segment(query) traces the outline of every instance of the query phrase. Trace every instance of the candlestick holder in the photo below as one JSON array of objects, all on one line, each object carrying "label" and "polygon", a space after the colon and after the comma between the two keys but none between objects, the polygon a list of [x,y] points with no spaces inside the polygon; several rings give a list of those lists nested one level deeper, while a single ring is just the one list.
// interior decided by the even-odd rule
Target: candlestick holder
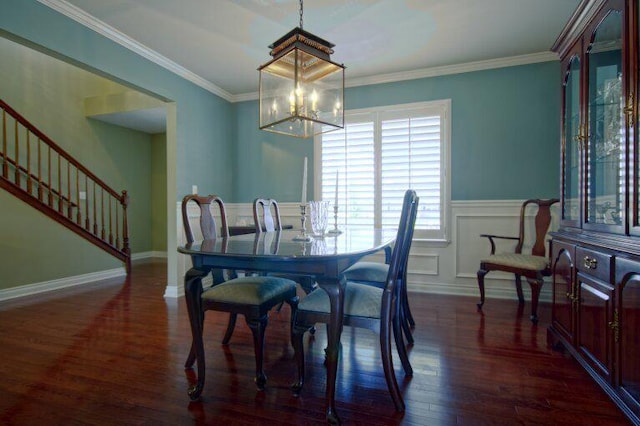
[{"label": "candlestick holder", "polygon": [[327,233],[331,235],[338,235],[342,233],[342,231],[338,229],[337,225],[338,211],[338,205],[334,204],[333,208],[334,212],[334,229],[329,230]]},{"label": "candlestick holder", "polygon": [[296,241],[310,241],[312,240],[311,236],[306,233],[306,203],[304,204],[300,204],[301,224],[301,230],[300,234],[294,237],[293,240]]}]

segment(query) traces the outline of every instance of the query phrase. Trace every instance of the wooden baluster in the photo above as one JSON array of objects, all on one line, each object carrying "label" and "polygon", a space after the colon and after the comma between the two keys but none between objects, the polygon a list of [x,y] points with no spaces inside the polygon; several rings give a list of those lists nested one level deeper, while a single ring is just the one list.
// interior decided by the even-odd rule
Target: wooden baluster
[{"label": "wooden baluster", "polygon": [[68,206],[67,211],[67,217],[72,220],[73,216],[72,207],[71,184],[71,174],[70,172],[71,164],[68,160],[67,163],[67,202]]},{"label": "wooden baluster", "polygon": [[57,185],[58,192],[57,196],[58,204],[58,211],[61,215],[63,213],[62,192],[62,187],[61,174],[62,176],[61,163],[62,157],[60,153],[58,153],[58,163],[57,167],[58,181],[58,187]]},{"label": "wooden baluster", "polygon": [[78,168],[76,168],[76,194],[77,210],[77,214],[76,223],[81,226],[82,221],[81,220],[81,206],[80,197],[79,180],[80,172]]},{"label": "wooden baluster", "polygon": [[7,140],[6,117],[6,112],[3,108],[3,164],[3,176],[4,178],[8,178],[8,167],[7,146]]},{"label": "wooden baluster", "polygon": [[49,144],[48,155],[48,204],[51,209],[53,205],[52,194],[52,172],[51,174],[52,168],[52,155],[51,153],[52,149],[50,145]]},{"label": "wooden baluster", "polygon": [[115,209],[116,215],[115,221],[116,227],[116,239],[115,244],[116,248],[119,248],[120,246],[120,241],[119,222],[119,213],[118,215],[119,210],[119,206],[117,204]]},{"label": "wooden baluster", "polygon": [[126,190],[122,190],[122,195],[123,220],[123,250],[128,256],[126,264],[126,270],[127,276],[131,271],[131,263],[129,243],[128,233],[127,210],[129,199],[128,195]]},{"label": "wooden baluster", "polygon": [[103,241],[106,240],[105,225],[105,221],[104,200],[104,187],[101,187],[101,226],[102,224],[101,238]]},{"label": "wooden baluster", "polygon": [[13,122],[15,123],[14,127],[15,131],[15,183],[19,188],[20,184],[20,172],[19,167],[20,163],[19,152],[19,142],[18,121],[16,120]]},{"label": "wooden baluster", "polygon": [[89,200],[88,193],[89,195],[88,186],[88,178],[86,174],[85,175],[85,229],[90,232],[90,215],[89,204]]},{"label": "wooden baluster", "polygon": [[96,182],[92,180],[93,186],[93,234],[97,236],[98,234],[97,213],[97,203],[96,186]]},{"label": "wooden baluster", "polygon": [[112,246],[113,244],[113,232],[112,213],[112,201],[113,197],[111,194],[109,197],[109,242]]},{"label": "wooden baluster", "polygon": [[43,200],[43,195],[42,174],[42,163],[41,165],[42,160],[42,156],[41,152],[42,142],[40,138],[38,138],[37,141],[37,148],[38,146],[37,152],[38,174],[38,200],[42,202]]},{"label": "wooden baluster", "polygon": [[31,162],[30,133],[29,129],[25,128],[26,130],[27,153],[27,190],[29,193],[29,195],[32,195],[32,189],[31,166]]}]

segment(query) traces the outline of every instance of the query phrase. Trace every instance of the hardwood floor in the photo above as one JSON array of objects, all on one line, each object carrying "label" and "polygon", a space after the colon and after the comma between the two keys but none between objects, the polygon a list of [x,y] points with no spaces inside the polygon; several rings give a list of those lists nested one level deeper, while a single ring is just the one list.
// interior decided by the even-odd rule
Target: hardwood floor
[{"label": "hardwood floor", "polygon": [[[239,321],[229,347],[220,346],[228,314],[206,313],[207,378],[201,400],[190,403],[186,390],[194,372],[183,368],[191,340],[184,300],[164,300],[165,262],[155,260],[134,263],[130,281],[111,280],[83,287],[0,303],[0,425],[55,425],[113,424],[160,425],[215,424],[225,425],[324,424],[324,384],[323,349],[326,343],[325,327],[319,327],[314,339],[306,336],[307,380],[300,398],[293,397],[289,389],[295,374],[293,351],[289,343],[288,306],[270,316],[264,365],[268,379],[266,391],[258,392],[253,384],[254,362],[251,334],[244,321]],[[410,294],[410,302],[417,323],[414,346],[409,350],[415,376],[406,380],[396,359],[396,369],[407,407],[405,414],[395,413],[382,372],[376,335],[365,330],[345,328],[337,386],[337,407],[344,424],[381,425],[403,424],[410,425],[628,425],[624,416],[572,358],[547,348],[546,329],[550,317],[549,306],[543,302],[539,308],[540,325],[534,327],[528,319],[529,303],[521,310],[516,301],[488,299],[483,314],[476,312],[477,297]]]}]

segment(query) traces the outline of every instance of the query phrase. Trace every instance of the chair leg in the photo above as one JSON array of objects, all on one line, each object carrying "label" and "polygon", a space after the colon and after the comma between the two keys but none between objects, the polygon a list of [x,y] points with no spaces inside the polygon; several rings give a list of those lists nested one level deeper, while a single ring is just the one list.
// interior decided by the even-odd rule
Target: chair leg
[{"label": "chair leg", "polygon": [[229,342],[232,336],[235,326],[237,318],[237,314],[233,313],[230,313],[227,328],[223,337],[222,342],[223,345],[228,345]]},{"label": "chair leg", "polygon": [[388,388],[397,411],[402,412],[405,410],[405,405],[398,386],[396,379],[392,361],[390,336],[391,330],[391,326],[390,321],[383,319],[381,320],[380,339],[380,344],[383,368]]},{"label": "chair leg", "polygon": [[538,322],[537,310],[540,293],[542,286],[544,282],[542,278],[536,279],[527,279],[528,282],[531,288],[531,294],[532,292],[531,298],[532,312],[530,318],[533,324],[537,324]]},{"label": "chair leg", "polygon": [[485,294],[484,277],[489,271],[484,269],[484,265],[482,264],[481,263],[481,268],[478,270],[477,275],[477,279],[480,295],[480,301],[477,305],[479,311],[481,310],[485,300]]},{"label": "chair leg", "polygon": [[404,270],[402,277],[403,282],[402,289],[400,295],[400,302],[406,320],[411,328],[415,328],[415,322],[413,317],[411,311],[408,300],[407,277],[406,264]]},{"label": "chair leg", "polygon": [[246,322],[252,331],[254,343],[254,348],[256,368],[255,382],[259,391],[264,390],[267,379],[263,369],[264,345],[265,330],[268,322],[268,316],[264,315],[263,317],[257,318],[249,318],[245,317]]},{"label": "chair leg", "polygon": [[410,307],[408,300],[408,295],[406,287],[406,280],[404,285],[403,288],[401,300],[401,303],[408,323],[411,328],[415,328],[415,321],[412,315]]},{"label": "chair leg", "polygon": [[[184,367],[187,368],[192,368],[194,363],[195,363],[196,358],[195,345],[195,341],[196,340],[192,339],[192,343],[189,354],[185,363]],[[200,312],[200,329],[203,333],[204,319],[204,312]]]},{"label": "chair leg", "polygon": [[294,354],[296,362],[298,376],[296,381],[292,384],[291,388],[294,396],[299,396],[301,392],[304,382],[305,370],[305,366],[303,342],[304,333],[311,327],[296,324],[296,318],[292,319],[291,336],[291,342],[294,349]]},{"label": "chair leg", "polygon": [[[202,284],[202,278],[205,274],[198,270],[192,269],[185,274],[185,298],[189,316],[192,335],[192,349],[193,355],[197,360],[197,382],[189,388],[188,393],[191,400],[196,400],[200,395],[204,387],[206,367],[205,369],[204,351],[202,335],[202,320],[203,316],[201,304]],[[187,360],[191,360],[192,356],[191,352]]]},{"label": "chair leg", "polygon": [[[407,344],[412,345],[415,343],[413,337],[410,323],[409,318],[411,314],[408,308],[408,303],[403,303],[405,295],[401,290],[396,302],[397,307],[396,314],[398,318],[398,322],[402,335],[407,339]],[[401,339],[403,342],[405,341]]]},{"label": "chair leg", "polygon": [[402,333],[401,316],[397,315],[396,316],[393,321],[393,331],[395,342],[399,357],[401,361],[405,375],[405,376],[409,377],[413,376],[413,370],[409,360],[404,341],[402,337]]},{"label": "chair leg", "polygon": [[518,299],[520,304],[524,304],[525,302],[522,289],[521,277],[519,274],[515,274],[515,282]]}]

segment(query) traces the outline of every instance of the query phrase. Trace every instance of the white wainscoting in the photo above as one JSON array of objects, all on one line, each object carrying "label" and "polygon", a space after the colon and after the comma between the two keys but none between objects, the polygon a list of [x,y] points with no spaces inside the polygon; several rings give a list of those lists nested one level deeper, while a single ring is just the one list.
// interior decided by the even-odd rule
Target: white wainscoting
[{"label": "white wainscoting", "polygon": [[[451,203],[452,228],[449,234],[451,238],[450,244],[443,247],[441,243],[435,245],[423,240],[415,240],[412,246],[409,263],[408,286],[410,291],[471,296],[479,296],[476,277],[481,258],[490,254],[490,242],[479,234],[490,234],[506,236],[518,236],[519,214],[523,200],[510,200],[482,201],[456,201]],[[486,298],[502,298],[517,299],[513,281],[513,275],[496,272],[491,272],[485,278]],[[229,225],[253,223],[251,203],[226,204]],[[167,285],[165,297],[176,297],[182,295],[181,283],[185,272],[192,264],[188,256],[178,255],[178,286]],[[299,205],[295,203],[280,203],[281,216],[284,224],[290,224],[297,228],[300,226]],[[527,215],[526,235],[535,237],[533,218],[535,212],[533,208]],[[497,252],[513,252],[514,242],[497,242]],[[552,221],[551,230],[557,229],[559,209],[557,204],[552,209]],[[542,288],[540,300],[551,301],[550,285],[546,285]],[[185,238],[181,222],[177,226],[178,244],[184,244]],[[525,280],[523,285],[526,301],[530,300],[530,290]],[[523,252],[529,251],[534,241],[525,240]],[[384,254],[378,254],[367,260],[384,261]],[[189,212],[189,217],[197,217],[197,206]],[[180,203],[177,203],[177,217],[181,218]]]}]

